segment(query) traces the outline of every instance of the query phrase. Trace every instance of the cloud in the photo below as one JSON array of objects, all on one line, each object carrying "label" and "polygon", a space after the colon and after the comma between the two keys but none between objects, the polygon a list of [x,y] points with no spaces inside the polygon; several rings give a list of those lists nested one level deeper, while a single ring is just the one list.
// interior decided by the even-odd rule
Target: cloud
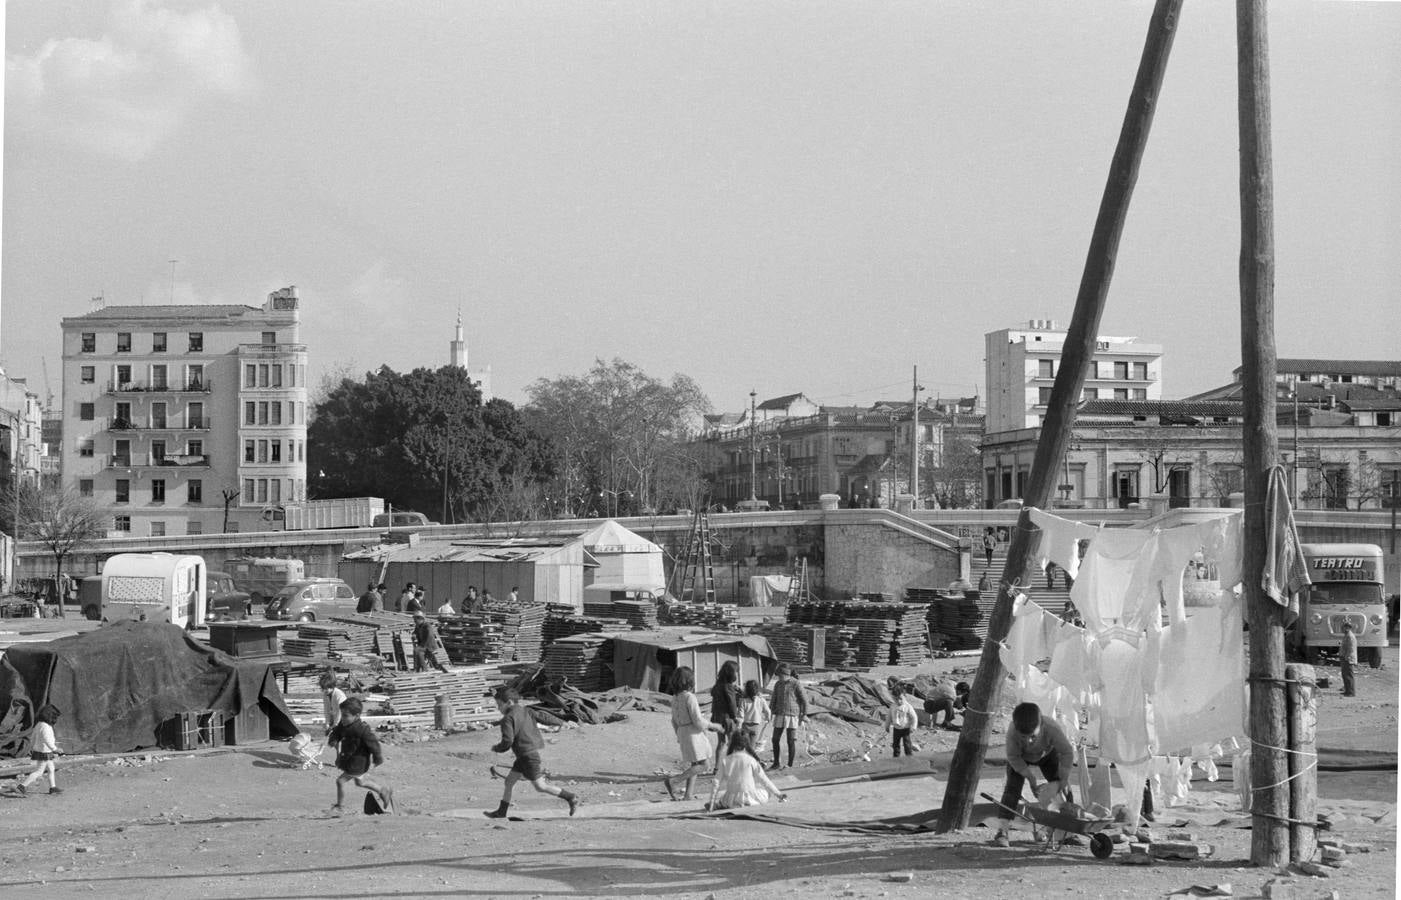
[{"label": "cloud", "polygon": [[177,131],[189,112],[216,97],[238,96],[250,87],[252,66],[233,18],[214,6],[186,11],[168,10],[146,0],[126,0],[113,6],[105,33],[97,39],[70,37],[48,40],[34,54],[8,56],[6,63],[6,108],[12,129],[43,141],[59,141],[98,154],[135,162]]}]

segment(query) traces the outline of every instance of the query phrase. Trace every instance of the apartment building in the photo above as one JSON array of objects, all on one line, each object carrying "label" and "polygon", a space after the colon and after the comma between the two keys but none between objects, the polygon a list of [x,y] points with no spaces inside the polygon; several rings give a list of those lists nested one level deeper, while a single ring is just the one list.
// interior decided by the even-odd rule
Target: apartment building
[{"label": "apartment building", "polygon": [[[1059,367],[1067,332],[1054,320],[1030,320],[1025,328],[1003,329],[986,334],[986,432],[990,434],[1040,426]],[[1134,337],[1098,336],[1091,370],[1084,383],[1082,399],[1153,401],[1161,399],[1162,345],[1145,343]]]},{"label": "apartment building", "polygon": [[304,499],[306,482],[307,348],[300,342],[299,299],[294,286],[270,293],[262,306],[234,305],[109,306],[62,320],[63,360],[63,480],[111,511],[110,534],[149,536],[261,530],[278,504]]}]

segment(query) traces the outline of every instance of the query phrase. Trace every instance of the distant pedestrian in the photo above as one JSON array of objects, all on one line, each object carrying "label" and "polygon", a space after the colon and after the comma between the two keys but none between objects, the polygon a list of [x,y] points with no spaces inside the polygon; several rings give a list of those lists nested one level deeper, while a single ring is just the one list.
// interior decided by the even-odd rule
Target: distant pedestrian
[{"label": "distant pedestrian", "polygon": [[422,611],[414,612],[414,672],[425,672],[425,661],[441,672],[449,671],[438,658],[438,652],[441,648],[441,642],[435,625]]},{"label": "distant pedestrian", "polygon": [[338,812],[343,809],[345,786],[351,783],[375,793],[381,806],[386,812],[394,812],[392,789],[388,785],[366,777],[370,770],[383,764],[382,748],[373,730],[360,718],[363,708],[360,699],[350,698],[341,703],[341,720],[329,733],[327,744],[338,748],[335,765],[341,771],[336,780],[336,802],[332,809]]},{"label": "distant pedestrian", "polygon": [[453,607],[450,600],[445,600],[443,604],[437,609],[437,615],[440,617],[449,617],[454,616],[456,612]]},{"label": "distant pedestrian", "polygon": [[997,539],[993,530],[989,528],[985,530],[982,540],[982,543],[985,555],[986,565],[990,567],[992,565],[994,552],[997,547]]},{"label": "distant pedestrian", "polygon": [[708,805],[710,809],[730,809],[767,803],[774,799],[785,802],[788,796],[777,788],[766,773],[755,749],[749,732],[740,729],[730,737],[726,755],[712,789],[711,799]]},{"label": "distant pedestrian", "polygon": [[[687,666],[681,666],[674,671],[671,682],[672,695],[671,720],[685,767],[680,773],[665,776],[662,781],[671,799],[693,800],[695,782],[705,768],[711,756],[708,732],[723,732],[723,728],[715,723],[706,721],[694,693],[695,684],[693,670]],[[683,796],[677,798],[674,780],[684,778]]]},{"label": "distant pedestrian", "polygon": [[362,614],[366,614],[382,610],[383,603],[382,598],[376,589],[375,585],[371,583],[359,598],[357,605],[356,612]]},{"label": "distant pedestrian", "polygon": [[482,609],[495,603],[496,599],[488,588],[483,590],[480,605]]},{"label": "distant pedestrian", "polygon": [[414,582],[408,582],[399,596],[394,610],[401,613],[406,612],[410,600],[415,596],[416,586]]},{"label": "distant pedestrian", "polygon": [[509,593],[508,598],[509,603],[516,606],[519,602],[519,590],[518,586],[512,586]]},{"label": "distant pedestrian", "polygon": [[318,683],[323,695],[323,711],[327,735],[341,721],[341,704],[347,699],[347,695],[338,686],[333,672],[327,671],[321,675]]},{"label": "distant pedestrian", "polygon": [[41,777],[47,774],[50,795],[63,792],[56,784],[56,773],[54,758],[61,753],[57,747],[54,726],[60,716],[59,710],[53,704],[44,704],[38,711],[30,739],[30,759],[38,764],[31,772],[16,781],[15,787],[20,795],[26,794],[29,787]]},{"label": "distant pedestrian", "polygon": [[977,587],[978,593],[985,594],[990,591],[990,580],[987,571],[985,570],[980,577]]},{"label": "distant pedestrian", "polygon": [[[728,659],[721,666],[717,674],[717,679],[711,690],[711,721],[720,726],[726,738],[739,728],[741,718],[738,679],[739,672],[737,662]],[[720,761],[725,752],[727,742],[721,740],[717,745],[712,773],[718,771]]]},{"label": "distant pedestrian", "polygon": [[[931,730],[937,727],[948,729],[954,729],[953,719],[955,714],[965,709],[971,689],[968,683],[960,681],[953,685],[946,681],[940,681],[935,686],[929,697],[925,699],[923,704],[925,711],[929,714]],[[940,713],[943,713],[943,722],[937,722]]]},{"label": "distant pedestrian", "polygon": [[1048,562],[1045,571],[1047,590],[1054,590],[1056,577],[1057,567],[1055,563]]},{"label": "distant pedestrian", "polygon": [[427,607],[427,603],[424,590],[419,587],[415,592],[413,597],[409,600],[405,610],[408,614],[413,614],[426,611]]},{"label": "distant pedestrian", "polygon": [[464,614],[471,615],[479,614],[480,609],[480,602],[477,590],[475,586],[469,586],[461,607]]},{"label": "distant pedestrian", "polygon": [[777,680],[772,688],[771,706],[773,717],[773,747],[774,763],[772,768],[776,770],[783,768],[780,755],[783,735],[787,734],[787,758],[789,767],[793,767],[796,751],[796,732],[807,716],[807,700],[800,683],[791,673],[791,667],[786,663],[780,663],[776,670]]},{"label": "distant pedestrian", "polygon": [[518,691],[506,686],[498,686],[495,691],[495,702],[503,717],[501,722],[502,740],[491,748],[496,753],[512,751],[516,759],[505,781],[503,796],[497,809],[483,813],[490,818],[505,818],[508,813],[514,787],[522,778],[529,780],[537,791],[561,798],[568,803],[570,816],[574,815],[582,802],[575,793],[549,784],[545,777],[544,766],[540,752],[545,744],[529,711],[522,703]]},{"label": "distant pedestrian", "polygon": [[1340,646],[1340,656],[1343,687],[1343,697],[1355,697],[1355,668],[1358,664],[1358,649],[1357,640],[1353,625],[1350,621],[1345,621],[1342,626],[1343,631]]},{"label": "distant pedestrian", "polygon": [[913,756],[914,748],[911,735],[917,724],[917,718],[915,710],[906,696],[903,687],[894,683],[890,688],[894,704],[889,712],[889,726],[892,732],[892,747],[894,757],[899,758],[902,748],[906,756]]}]

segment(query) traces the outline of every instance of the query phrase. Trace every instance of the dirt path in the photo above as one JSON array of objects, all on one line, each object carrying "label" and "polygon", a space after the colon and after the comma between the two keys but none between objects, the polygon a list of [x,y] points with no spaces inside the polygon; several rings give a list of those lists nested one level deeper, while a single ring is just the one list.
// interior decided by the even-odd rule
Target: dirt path
[{"label": "dirt path", "polygon": [[[402,814],[394,817],[328,816],[334,793],[331,770],[294,768],[283,744],[188,754],[67,762],[59,772],[64,793],[0,801],[0,895],[180,898],[681,896],[755,898],[782,895],[824,897],[1161,897],[1196,884],[1231,883],[1236,897],[1257,896],[1272,873],[1248,867],[1249,823],[1232,796],[1202,782],[1187,805],[1169,810],[1161,821],[1178,821],[1216,849],[1209,861],[1122,866],[1123,847],[1109,861],[1096,861],[1083,847],[1043,853],[1022,832],[1009,850],[987,846],[988,830],[977,826],[957,835],[909,834],[875,835],[679,814],[700,812],[698,804],[669,803],[652,771],[675,766],[676,748],[664,713],[634,713],[626,723],[567,729],[550,737],[544,756],[554,779],[574,787],[589,800],[577,819],[566,816],[561,802],[524,788],[513,811],[522,821],[494,822],[479,815],[497,804],[501,783],[488,775],[494,733],[396,735],[386,747],[384,775],[395,784]],[[1374,852],[1354,855],[1327,883],[1347,897],[1395,896],[1397,659],[1393,648],[1382,671],[1364,670],[1356,702],[1325,694],[1320,720],[1321,746],[1360,754],[1341,764],[1376,765],[1375,753],[1390,750],[1390,771],[1323,772],[1322,805],[1345,840],[1369,843]],[[806,820],[859,819],[919,813],[939,806],[953,733],[922,735],[926,774],[817,787],[790,781],[792,801],[773,810]],[[858,731],[817,723],[831,747],[860,740]],[[1000,788],[1000,771],[988,768],[985,788]],[[912,876],[908,883],[885,880],[901,872]]]}]

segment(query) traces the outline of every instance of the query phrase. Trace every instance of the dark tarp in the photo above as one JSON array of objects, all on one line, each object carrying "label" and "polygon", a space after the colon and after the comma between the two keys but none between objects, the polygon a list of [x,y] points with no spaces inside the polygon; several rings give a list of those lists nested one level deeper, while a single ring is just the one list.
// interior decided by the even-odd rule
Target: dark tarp
[{"label": "dark tarp", "polygon": [[[68,753],[123,752],[157,745],[161,723],[180,713],[207,710],[223,711],[226,720],[256,705],[268,716],[270,736],[285,739],[298,733],[268,663],[234,658],[200,643],[176,625],[123,621],[104,626],[97,630],[44,643],[10,646],[0,660],[0,710],[22,710],[23,728],[32,727],[34,712],[47,702],[61,711],[55,730],[59,746]],[[10,746],[0,734],[0,748],[14,754],[19,748]],[[19,716],[5,715],[6,723]]]}]

